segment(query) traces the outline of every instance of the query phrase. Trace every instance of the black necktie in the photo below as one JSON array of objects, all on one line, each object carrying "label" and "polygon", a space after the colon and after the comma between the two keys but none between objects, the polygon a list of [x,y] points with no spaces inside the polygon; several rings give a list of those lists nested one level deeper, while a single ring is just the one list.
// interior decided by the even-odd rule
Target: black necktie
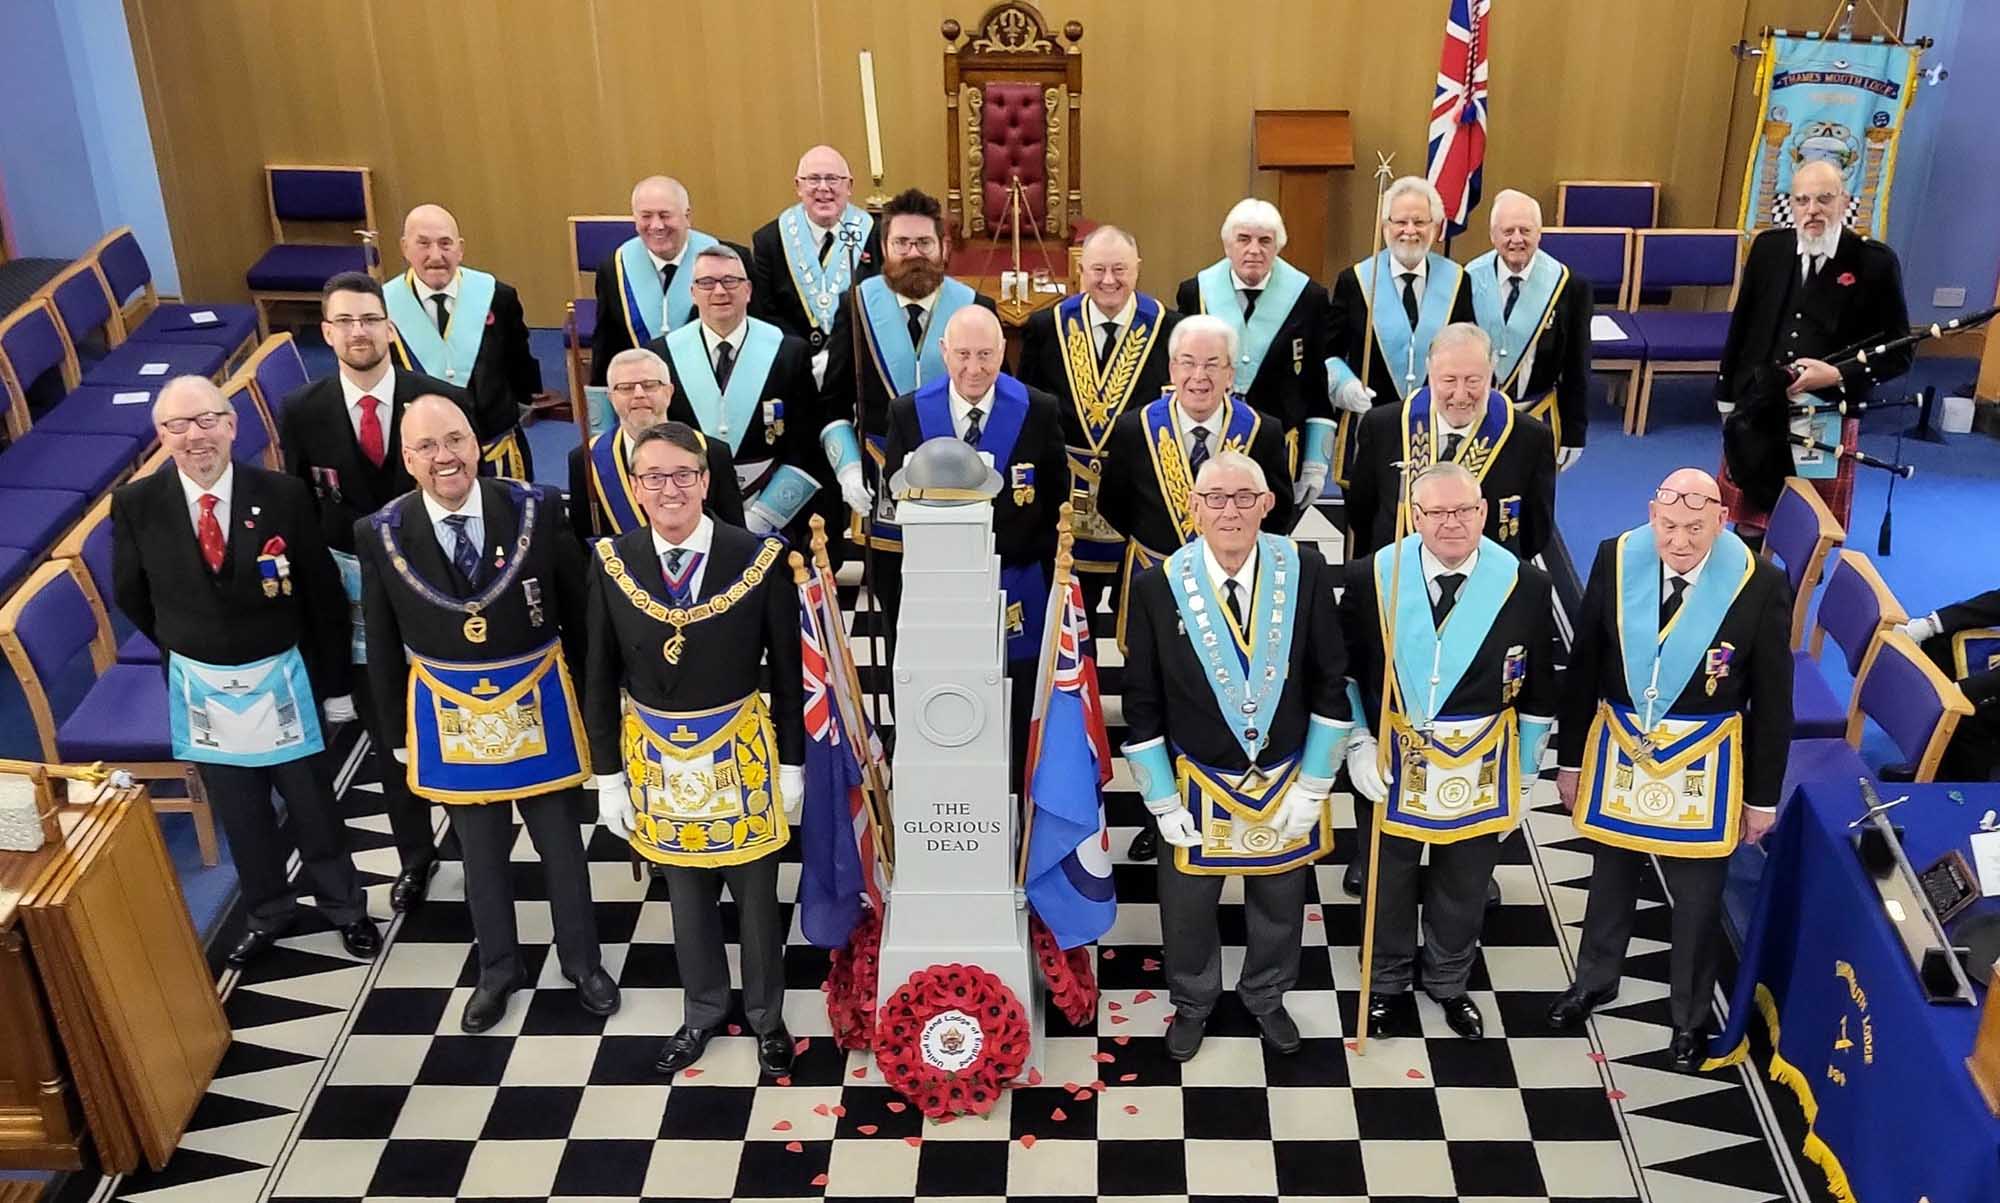
[{"label": "black necktie", "polygon": [[1225,603],[1239,630],[1245,629],[1245,621],[1240,584],[1233,578],[1227,578],[1225,582],[1227,593]]},{"label": "black necktie", "polygon": [[663,292],[668,291],[677,271],[677,265],[671,262],[664,265],[661,272],[661,279]]},{"label": "black necktie", "polygon": [[1254,312],[1261,294],[1261,289],[1243,289],[1244,301],[1244,319],[1246,323],[1254,316]]},{"label": "black necktie", "polygon": [[832,231],[827,231],[823,236],[819,250],[819,258],[823,266],[827,262],[834,246],[834,235]]},{"label": "black necktie", "polygon": [[1435,624],[1441,626],[1446,620],[1454,606],[1459,590],[1465,579],[1464,573],[1449,572],[1440,574],[1435,580],[1438,590],[1438,596],[1432,607]]},{"label": "black necktie", "polygon": [[470,538],[467,528],[469,517],[460,513],[445,516],[444,521],[453,533],[452,545],[449,552],[453,566],[469,585],[476,588],[478,584],[480,561],[479,550]]},{"label": "black necktie", "polygon": [[1097,357],[1097,364],[1101,371],[1109,360],[1117,340],[1117,326],[1115,321],[1107,320],[1099,324],[1102,337]]},{"label": "black necktie", "polygon": [[1449,461],[1455,459],[1463,440],[1463,436],[1455,432],[1446,434],[1440,456],[1440,461]]},{"label": "black necktie", "polygon": [[967,423],[963,441],[975,448],[979,446],[983,432],[982,427],[983,412],[978,406],[974,406],[969,409],[967,417]]},{"label": "black necktie", "polygon": [[1822,264],[1824,256],[1816,253],[1810,253],[1804,256],[1804,263],[1803,282],[1810,283],[1816,276]]},{"label": "black necktie", "polygon": [[447,307],[447,294],[440,292],[432,294],[430,299],[436,311],[436,324],[441,335],[445,332],[449,318]]},{"label": "black necktie", "polygon": [[1661,604],[1659,625],[1663,630],[1678,612],[1684,599],[1684,594],[1690,583],[1683,577],[1670,575],[1667,581],[1669,592]]},{"label": "black necktie", "polygon": [[1196,425],[1191,432],[1193,439],[1188,458],[1191,479],[1197,476],[1202,466],[1209,459],[1209,450],[1206,442],[1209,432],[1205,425]]},{"label": "black necktie", "polygon": [[1414,284],[1417,278],[1414,272],[1401,273],[1402,289],[1402,304],[1411,328],[1414,330],[1418,322],[1418,303],[1414,290]]},{"label": "black necktie", "polygon": [[716,346],[714,373],[718,389],[726,389],[733,371],[735,357],[732,345],[725,341]]},{"label": "black necktie", "polygon": [[1518,301],[1521,287],[1521,276],[1511,276],[1508,282],[1509,290],[1503,306],[1503,322],[1511,320],[1511,315]]}]

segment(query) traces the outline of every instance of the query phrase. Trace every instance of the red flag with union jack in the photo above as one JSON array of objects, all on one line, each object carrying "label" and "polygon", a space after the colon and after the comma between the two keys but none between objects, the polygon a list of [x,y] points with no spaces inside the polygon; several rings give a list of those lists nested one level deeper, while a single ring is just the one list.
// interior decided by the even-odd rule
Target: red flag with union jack
[{"label": "red flag with union jack", "polygon": [[1443,198],[1447,222],[1446,238],[1461,234],[1480,198],[1482,167],[1488,133],[1488,46],[1491,0],[1452,0],[1443,35],[1440,66],[1428,130],[1427,177]]}]

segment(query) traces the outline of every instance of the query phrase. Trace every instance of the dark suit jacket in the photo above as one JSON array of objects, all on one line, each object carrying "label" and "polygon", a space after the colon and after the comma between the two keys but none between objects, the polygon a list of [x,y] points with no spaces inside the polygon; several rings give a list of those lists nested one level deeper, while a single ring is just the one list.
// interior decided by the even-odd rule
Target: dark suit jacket
[{"label": "dark suit jacket", "polygon": [[[830,333],[817,328],[803,306],[780,237],[776,218],[758,229],[752,237],[752,291],[750,314],[779,326],[788,334],[803,338],[815,355],[825,347]],[[878,273],[882,260],[880,219],[872,223],[869,236],[857,252],[857,261],[851,284],[856,284]],[[833,256],[844,257],[847,250],[836,241]]]},{"label": "dark suit jacket", "polygon": [[[1396,365],[1394,372],[1386,362],[1378,340],[1371,342],[1367,333],[1370,320],[1369,300],[1352,265],[1342,270],[1332,287],[1329,317],[1328,356],[1341,358],[1361,377],[1366,387],[1374,390],[1377,409],[1397,403],[1401,396],[1398,385],[1404,365]],[[1469,288],[1462,279],[1449,318],[1450,322],[1470,322],[1475,320]],[[1380,287],[1380,303],[1401,309],[1400,283],[1385,274]],[[1414,366],[1417,388],[1423,387],[1427,369],[1421,355]],[[1371,347],[1367,370],[1364,374],[1358,366],[1365,345]]]},{"label": "dark suit jacket", "polygon": [[384,426],[386,452],[382,466],[377,468],[361,453],[337,374],[304,385],[284,400],[279,416],[280,440],[284,452],[286,472],[310,485],[318,507],[324,540],[331,549],[353,553],[355,522],[416,487],[402,461],[400,428],[403,411],[418,395],[441,394],[466,407],[471,403],[465,390],[423,374],[397,367],[388,412],[378,412]]},{"label": "dark suit jacket", "polygon": [[[635,608],[605,570],[601,556],[592,551],[588,573],[589,651],[585,690],[586,728],[595,765],[608,772],[620,764],[621,688],[643,706],[678,712],[705,710],[738,701],[760,688],[760,667],[768,657],[772,720],[782,764],[803,765],[805,744],[798,596],[782,554],[763,578],[731,609],[686,629],[687,640],[679,664],[668,664],[660,651],[674,629]],[[767,541],[739,527],[716,522],[697,602],[707,601],[740,579]],[[649,527],[620,535],[612,544],[631,579],[663,600],[662,569]]]},{"label": "dark suit jacket", "polygon": [[[1553,440],[1547,425],[1523,413],[1516,414],[1512,433],[1484,474],[1480,489],[1489,506],[1485,533],[1526,561],[1541,553],[1554,533],[1555,469]],[[1389,544],[1395,535],[1401,479],[1393,464],[1402,459],[1402,430],[1407,404],[1379,405],[1361,419],[1350,485],[1346,490],[1347,521],[1360,555]],[[1501,501],[1511,496],[1520,499],[1518,528],[1509,538],[1500,539]]]},{"label": "dark suit jacket", "polygon": [[[1054,562],[1060,507],[1070,499],[1069,467],[1054,397],[1032,388],[1028,393],[1029,410],[1013,447],[1010,460],[994,463],[1003,484],[994,502],[995,551],[1005,563]],[[913,393],[896,399],[890,408],[884,477],[888,479],[900,470],[906,457],[924,441]],[[1033,465],[1034,497],[1024,505],[1016,503],[1011,485],[1011,465]]]},{"label": "dark suit jacket", "polygon": [[[785,335],[758,394],[759,403],[746,430],[736,440],[734,458],[737,463],[756,463],[769,459],[799,467],[824,483],[832,478],[818,439],[824,425],[811,372],[810,353],[803,339]],[[692,426],[711,439],[723,439],[721,433],[703,428],[689,399],[677,365],[668,351],[665,339],[655,339],[647,346],[668,364],[674,394],[667,417]],[[783,401],[782,431],[773,431],[766,426],[763,402],[773,399]]]},{"label": "dark suit jacket", "polygon": [[1562,447],[1583,447],[1586,442],[1591,355],[1590,324],[1594,309],[1590,282],[1573,271],[1552,304],[1554,312],[1536,342],[1529,378],[1503,382],[1497,379],[1493,383],[1515,401],[1539,398],[1555,390]]},{"label": "dark suit jacket", "polygon": [[[1792,735],[1793,662],[1789,646],[1791,591],[1783,572],[1761,559],[1716,632],[1712,648],[1726,642],[1734,647],[1731,672],[1718,680],[1715,694],[1706,694],[1706,675],[1698,671],[1662,713],[1695,716],[1745,712],[1743,802],[1758,806],[1778,806]],[[1589,729],[1600,699],[1627,706],[1634,704],[1626,685],[1616,622],[1617,539],[1600,543],[1576,619],[1574,640],[1562,687],[1558,716],[1559,764],[1579,768]]]},{"label": "dark suit jacket", "polygon": [[[1823,358],[1848,347],[1907,335],[1909,322],[1896,253],[1884,244],[1843,229],[1834,253],[1809,283],[1802,283],[1796,232],[1776,228],[1758,235],[1751,244],[1720,364],[1717,389],[1718,400],[1741,401],[1755,367],[1802,357]],[[1842,373],[1842,390],[1849,400],[1867,399],[1875,383],[1907,372],[1915,351],[1907,347],[1848,366]]]},{"label": "dark suit jacket", "polygon": [[[298,647],[317,695],[322,699],[349,694],[350,608],[322,534],[310,491],[289,477],[237,461],[234,465],[227,525],[227,552],[221,573],[211,573],[201,557],[195,527],[179,473],[172,464],[121,486],[113,495],[113,590],[118,608],[164,652],[176,652],[214,665],[246,664]],[[271,538],[282,539],[291,574],[292,591],[266,597],[258,565],[258,556]]]},{"label": "dark suit jacket", "polygon": [[[1179,529],[1160,489],[1145,427],[1145,406],[1132,406],[1118,419],[1108,443],[1098,511],[1113,528],[1155,553],[1170,552],[1181,545]],[[1289,534],[1295,521],[1283,435],[1278,422],[1267,418],[1261,421],[1248,453],[1263,469],[1276,501],[1261,528],[1275,534]]]},{"label": "dark suit jacket", "polygon": [[[628,328],[624,298],[619,293],[616,270],[616,249],[598,266],[595,276],[595,290],[597,302],[597,319],[591,342],[591,385],[605,385],[609,362],[617,353],[633,346],[631,335]],[[750,248],[722,239],[723,244],[735,250],[743,260],[748,275],[755,280],[755,268]],[[685,254],[677,270],[693,270],[693,256]],[[694,320],[694,309],[691,303],[683,320]]]},{"label": "dark suit jacket", "polygon": [[[542,389],[541,369],[530,348],[529,332],[519,295],[512,286],[497,279],[485,329],[469,380],[464,387],[468,393],[474,431],[483,444],[514,430],[519,424],[519,407],[528,405]],[[398,371],[417,371],[407,349],[399,340],[393,343]],[[407,275],[390,281],[384,288],[408,288]]]},{"label": "dark suit jacket", "polygon": [[[1435,717],[1491,715],[1511,706],[1520,716],[1553,719],[1557,712],[1557,682],[1555,673],[1550,579],[1541,569],[1523,561],[1514,589],[1499,609],[1467,671],[1448,697],[1441,698]],[[1348,674],[1359,686],[1367,713],[1358,720],[1366,729],[1380,734],[1385,656],[1374,561],[1371,555],[1345,565],[1346,586],[1340,604],[1340,625],[1346,640]],[[1504,699],[1504,673],[1508,651],[1516,646],[1524,651],[1526,673],[1520,691],[1511,702]],[[1424,587],[1420,566],[1406,559],[1403,570],[1407,587]]]},{"label": "dark suit jacket", "polygon": [[[1130,744],[1137,745],[1161,737],[1196,760],[1229,772],[1249,768],[1233,727],[1220,712],[1193,640],[1181,630],[1181,620],[1165,574],[1166,564],[1142,572],[1134,582],[1128,616],[1123,702]],[[1314,547],[1301,546],[1297,612],[1289,651],[1288,674],[1274,713],[1268,716],[1270,735],[1258,763],[1267,766],[1303,749],[1310,715],[1346,722],[1352,715],[1345,689],[1346,657],[1333,590],[1334,574]]]},{"label": "dark suit jacket", "polygon": [[[567,456],[569,489],[568,510],[571,529],[587,551],[594,539],[623,533],[614,530],[592,484],[587,445],[580,443]],[[727,446],[720,439],[705,439],[709,480],[705,512],[729,525],[741,525],[743,518],[742,494],[735,476],[734,461]]]},{"label": "dark suit jacket", "polygon": [[[1327,394],[1325,362],[1331,325],[1326,293],[1316,280],[1309,279],[1278,331],[1254,381],[1235,379],[1233,387],[1261,412],[1277,418],[1287,433],[1298,432],[1309,418],[1332,419],[1333,413]],[[1175,307],[1183,317],[1204,312],[1197,277],[1190,277],[1179,284]]]},{"label": "dark suit jacket", "polygon": [[[829,356],[820,392],[821,411],[826,421],[853,420],[855,409],[856,332],[851,311],[853,296],[851,292],[842,298],[827,345]],[[886,433],[888,407],[894,396],[888,383],[875,368],[864,343],[860,350],[865,432],[881,436]],[[975,302],[997,315],[996,303],[982,293],[976,296]],[[872,461],[864,449],[864,462]]]},{"label": "dark suit jacket", "polygon": [[[1088,445],[1065,365],[1065,354],[1056,323],[1056,309],[1050,306],[1031,315],[1023,331],[1017,375],[1025,384],[1055,396],[1068,445],[1081,448]],[[1173,328],[1182,315],[1163,306],[1155,341],[1137,373],[1120,414],[1137,411],[1159,397],[1170,385],[1167,348]],[[1091,332],[1094,347],[1097,333]],[[1282,445],[1283,431],[1277,437]]]},{"label": "dark suit jacket", "polygon": [[[466,614],[427,601],[396,572],[370,517],[356,523],[354,534],[362,576],[368,662],[365,668],[386,738],[395,747],[405,742],[409,668],[403,648],[443,661],[472,662],[502,660],[528,654],[559,635],[573,684],[580,685],[583,662],[585,584],[582,549],[564,525],[560,493],[551,487],[482,477],[478,482],[485,525],[481,580],[474,587],[461,577],[438,540],[420,492],[411,491],[386,511],[396,519],[396,542],[413,574],[450,598],[468,598],[493,580],[495,552],[514,557],[527,492],[538,494],[538,508],[526,562],[513,584],[481,611],[488,622],[486,640],[474,644],[463,635]],[[537,626],[528,601],[528,581],[538,586],[541,623]]]}]

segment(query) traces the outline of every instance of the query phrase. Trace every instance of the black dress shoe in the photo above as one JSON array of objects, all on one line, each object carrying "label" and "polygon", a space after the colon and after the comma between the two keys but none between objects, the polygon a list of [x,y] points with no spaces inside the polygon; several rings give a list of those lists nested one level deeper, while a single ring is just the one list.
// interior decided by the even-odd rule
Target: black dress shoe
[{"label": "black dress shoe", "polygon": [[1486,910],[1491,910],[1500,906],[1502,901],[1501,892],[1496,880],[1489,878],[1487,885],[1484,905]]},{"label": "black dress shoe", "polygon": [[1454,997],[1435,1000],[1443,1011],[1447,1023],[1453,1032],[1463,1039],[1478,1040],[1483,1038],[1483,1015],[1475,1002],[1467,995],[1459,995]]},{"label": "black dress shoe", "polygon": [[1413,992],[1404,991],[1393,993],[1371,993],[1368,997],[1368,1029],[1371,1034],[1381,1036],[1414,1036],[1420,1034],[1421,1028]]},{"label": "black dress shoe", "polygon": [[1596,1008],[1615,1000],[1618,991],[1615,986],[1605,991],[1597,992],[1590,991],[1578,984],[1573,984],[1553,1002],[1546,1013],[1550,1026],[1557,1029],[1569,1029],[1579,1026]]},{"label": "black dress shoe", "polygon": [[794,1060],[794,1040],[782,1023],[779,1027],[758,1037],[758,1058],[760,1067],[764,1073],[775,1076],[782,1076],[791,1072]]},{"label": "black dress shoe", "polygon": [[405,867],[393,883],[389,895],[390,905],[394,913],[405,913],[421,905],[427,898],[430,880],[437,867],[437,859],[431,858],[413,866]]},{"label": "black dress shoe", "polygon": [[694,1064],[701,1057],[714,1033],[713,1029],[693,1028],[683,1025],[663,1045],[654,1069],[662,1074],[671,1075]]},{"label": "black dress shoe", "polygon": [[225,959],[230,966],[241,968],[260,956],[276,944],[285,934],[284,930],[260,930],[254,929],[245,932],[243,936],[227,953]]},{"label": "black dress shoe", "polygon": [[611,1016],[620,1009],[621,997],[617,984],[600,965],[579,980],[572,979],[576,988],[580,1006],[588,1013],[599,1016]]},{"label": "black dress shoe", "polygon": [[1158,854],[1158,837],[1157,828],[1149,822],[1134,837],[1128,849],[1128,858],[1136,862],[1154,861]]},{"label": "black dress shoe", "polygon": [[379,930],[371,919],[364,916],[338,930],[345,948],[350,955],[363,960],[372,960],[381,950],[381,938]]},{"label": "black dress shoe", "polygon": [[1699,1071],[1702,1060],[1702,1039],[1696,1030],[1675,1028],[1669,1046],[1670,1068],[1677,1073],[1694,1074]]},{"label": "black dress shoe", "polygon": [[1167,1052],[1171,1060],[1178,1062],[1187,1062],[1195,1056],[1202,1044],[1205,1034],[1206,1018],[1177,1011],[1168,1027],[1165,1038]]},{"label": "black dress shoe", "polygon": [[504,1016],[508,1001],[513,993],[528,986],[530,981],[524,972],[495,987],[477,986],[467,1002],[461,1017],[461,1030],[469,1034],[482,1033],[494,1027]]},{"label": "black dress shoe", "polygon": [[1361,897],[1365,888],[1365,874],[1363,862],[1357,858],[1349,863],[1343,874],[1342,887],[1345,893],[1352,897]]},{"label": "black dress shoe", "polygon": [[1302,1046],[1302,1038],[1296,1023],[1281,1004],[1273,1011],[1256,1016],[1262,1041],[1274,1051],[1282,1055],[1295,1055]]}]

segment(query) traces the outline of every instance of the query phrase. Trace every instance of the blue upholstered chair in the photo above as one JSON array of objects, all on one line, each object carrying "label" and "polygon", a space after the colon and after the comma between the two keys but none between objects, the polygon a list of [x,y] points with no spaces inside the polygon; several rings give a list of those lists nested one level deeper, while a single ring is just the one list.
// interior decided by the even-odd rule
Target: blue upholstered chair
[{"label": "blue upholstered chair", "polygon": [[116,663],[158,666],[162,661],[161,653],[155,644],[138,630],[116,609],[112,560],[114,533],[109,517],[111,498],[107,495],[96,503],[54,549],[50,558],[72,560],[83,567],[82,582],[87,592],[95,597],[107,618],[115,646]]},{"label": "blue upholstered chair", "polygon": [[155,811],[191,814],[204,865],[215,865],[220,857],[213,817],[194,767],[171,757],[166,685],[157,666],[116,663],[108,620],[79,563],[66,559],[43,563],[0,610],[0,646],[20,682],[46,761],[76,763],[102,761],[144,779],[185,782],[186,797],[153,797]]},{"label": "blue upholstered chair", "polygon": [[344,271],[362,271],[380,278],[380,262],[373,243],[377,226],[373,202],[371,169],[364,167],[338,166],[266,165],[264,170],[269,214],[274,244],[246,271],[246,280],[256,306],[260,335],[270,333],[269,306],[283,302],[317,302],[327,280]]},{"label": "blue upholstered chair", "polygon": [[237,459],[257,463],[272,470],[282,470],[283,462],[278,448],[272,423],[257,395],[253,376],[247,371],[239,371],[223,388],[224,395],[236,412],[236,434],[231,454]]},{"label": "blue upholstered chair", "polygon": [[1788,641],[1794,652],[1803,646],[1812,598],[1823,576],[1826,561],[1834,548],[1844,542],[1845,531],[1817,491],[1798,478],[1788,478],[1770,518],[1761,557],[1775,561],[1784,571],[1794,594]]},{"label": "blue upholstered chair", "polygon": [[617,215],[573,215],[568,218],[569,235],[568,244],[576,294],[575,298],[566,308],[564,329],[568,378],[571,399],[580,397],[591,370],[589,349],[599,317],[595,295],[596,269],[635,233],[630,214]]},{"label": "blue upholstered chair", "polygon": [[130,435],[56,432],[36,427],[0,453],[0,489],[69,490],[93,499],[117,483],[144,455],[148,446]]},{"label": "blue upholstered chair", "polygon": [[0,320],[0,385],[4,385],[7,400],[6,427],[10,438],[23,436],[32,424],[30,393],[44,390],[59,394],[66,393],[76,385],[78,372],[75,356],[59,325],[52,303],[39,293]]},{"label": "blue upholstered chair", "polygon": [[143,448],[149,448],[157,442],[157,431],[152,420],[152,403],[164,383],[157,381],[144,386],[79,385],[54,406],[34,419],[33,428],[38,432],[121,435],[138,440]]},{"label": "blue upholstered chair", "polygon": [[123,388],[157,386],[179,375],[195,375],[217,379],[229,354],[221,347],[196,343],[155,343],[120,339],[119,319],[110,294],[92,262],[82,259],[62,271],[45,287],[61,327],[80,365],[82,383]]},{"label": "blue upholstered chair", "polygon": [[1622,181],[1566,180],[1557,182],[1556,224],[1560,226],[1595,226],[1649,229],[1658,225],[1660,185],[1657,181]]},{"label": "blue upholstered chair", "polygon": [[1855,689],[1856,704],[1848,719],[1845,740],[1793,739],[1783,793],[1788,798],[1796,784],[1822,780],[1849,780],[1874,775],[1859,754],[1865,719],[1871,719],[1886,733],[1909,765],[1914,766],[1914,782],[1931,782],[1958,722],[1973,711],[1961,690],[1907,636],[1891,629],[1880,632]]},{"label": "blue upholstered chair", "polygon": [[[1626,406],[1626,433],[1643,434],[1647,425],[1651,390],[1655,378],[1662,373],[1713,373],[1717,370],[1741,276],[1743,236],[1735,229],[1656,229],[1638,231],[1635,237],[1633,291],[1627,298],[1632,310],[1627,316],[1646,345],[1646,363],[1641,375],[1636,404]],[[1641,295],[1656,289],[1727,288],[1727,302],[1718,310],[1639,309]]]},{"label": "blue upholstered chair", "polygon": [[306,368],[293,337],[288,332],[265,338],[237,374],[249,377],[269,424],[273,446],[279,446],[279,422],[285,400],[309,382]]},{"label": "blue upholstered chair", "polygon": [[252,305],[161,303],[148,261],[131,227],[123,225],[107,234],[85,258],[94,259],[118,313],[119,339],[130,337],[144,342],[210,345],[223,348],[232,364],[256,345],[258,330],[257,312]]},{"label": "blue upholstered chair", "polygon": [[1590,282],[1597,314],[1611,319],[1623,332],[1623,338],[1592,341],[1592,372],[1617,373],[1623,377],[1623,395],[1627,404],[1637,391],[1638,378],[1646,358],[1646,347],[1626,313],[1634,238],[1631,229],[1604,227],[1553,227],[1543,230],[1541,249]]},{"label": "blue upholstered chair", "polygon": [[1832,689],[1819,665],[1826,639],[1829,635],[1841,653],[1850,680],[1859,682],[1876,648],[1877,635],[1909,619],[1903,608],[1864,553],[1852,550],[1841,550],[1827,579],[1814,623],[1810,650],[1794,650],[1794,738],[1843,738],[1854,706],[1852,698],[1842,699]]}]

